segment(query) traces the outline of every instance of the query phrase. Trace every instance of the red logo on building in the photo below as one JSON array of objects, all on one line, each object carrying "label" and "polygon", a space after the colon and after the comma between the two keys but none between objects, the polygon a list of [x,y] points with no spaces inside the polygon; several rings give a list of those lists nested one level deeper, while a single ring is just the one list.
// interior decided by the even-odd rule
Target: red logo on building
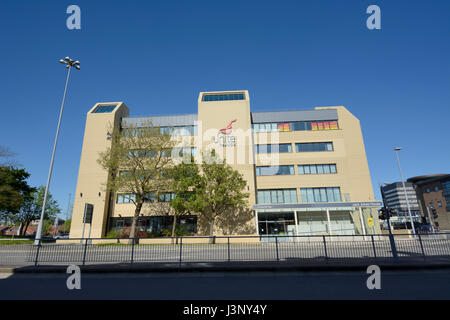
[{"label": "red logo on building", "polygon": [[225,128],[219,130],[220,133],[226,135],[230,134],[231,132],[232,134],[232,124],[238,120],[236,119],[232,120],[231,120]]}]

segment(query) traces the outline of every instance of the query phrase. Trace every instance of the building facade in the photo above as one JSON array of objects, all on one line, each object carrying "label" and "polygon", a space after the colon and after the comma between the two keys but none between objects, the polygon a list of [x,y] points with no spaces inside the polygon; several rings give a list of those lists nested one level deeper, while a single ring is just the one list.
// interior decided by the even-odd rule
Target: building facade
[{"label": "building facade", "polygon": [[[133,194],[115,194],[104,191],[109,174],[97,164],[98,155],[111,145],[111,129],[124,130],[145,126],[149,123],[170,134],[185,154],[191,154],[198,160],[200,156],[213,150],[235,169],[239,171],[247,182],[247,190],[250,195],[248,202],[249,212],[236,213],[237,219],[231,221],[229,226],[218,226],[214,234],[305,235],[332,234],[371,234],[380,233],[377,208],[381,205],[374,197],[359,120],[343,107],[317,107],[311,110],[302,110],[267,112],[251,112],[248,90],[236,91],[200,92],[198,100],[198,113],[182,115],[130,117],[128,108],[123,102],[97,103],[87,114],[71,228],[70,237],[77,238],[89,235],[96,238],[104,237],[112,230],[128,226],[134,213]],[[172,220],[170,207],[168,203],[173,195],[169,192],[155,194],[155,201],[144,205],[138,227],[148,232],[158,232],[168,227]],[[192,234],[205,234],[197,215],[178,217],[178,223],[182,225]],[[91,224],[83,224],[85,203],[95,205]]]},{"label": "building facade", "polygon": [[408,181],[414,184],[415,189],[419,202],[421,213],[424,218],[429,224],[442,230],[450,231],[450,174],[436,174],[434,175],[428,175],[409,178]]},{"label": "building facade", "polygon": [[381,187],[384,194],[384,203],[386,207],[396,210],[396,215],[391,218],[391,223],[395,229],[411,229],[411,221],[408,210],[406,197],[409,199],[408,200],[412,217],[415,225],[421,224],[421,213],[419,208],[419,204],[414,186],[414,184],[410,182],[405,182],[406,196],[403,186],[402,182],[396,182],[389,184],[387,184]]}]

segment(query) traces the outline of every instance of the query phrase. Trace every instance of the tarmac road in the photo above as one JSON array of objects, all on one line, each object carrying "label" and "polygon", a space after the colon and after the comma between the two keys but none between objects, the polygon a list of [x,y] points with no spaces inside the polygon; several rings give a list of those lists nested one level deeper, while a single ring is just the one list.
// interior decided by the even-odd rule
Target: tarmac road
[{"label": "tarmac road", "polygon": [[0,300],[8,299],[178,299],[196,300],[201,299],[213,300],[220,299],[280,299],[284,300],[311,299],[450,299],[450,269],[418,270],[381,270],[381,290],[367,290],[366,281],[369,276],[365,271],[329,271],[261,272],[209,272],[187,273],[178,272],[164,273],[145,273],[81,274],[81,290],[68,290],[66,284],[69,274],[0,274]]}]

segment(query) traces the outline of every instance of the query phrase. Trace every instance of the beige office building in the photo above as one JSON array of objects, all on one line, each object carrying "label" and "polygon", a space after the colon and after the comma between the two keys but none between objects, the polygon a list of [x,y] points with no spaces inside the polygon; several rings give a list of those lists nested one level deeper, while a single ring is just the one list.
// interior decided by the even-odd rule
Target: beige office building
[{"label": "beige office building", "polygon": [[[380,233],[377,209],[381,204],[375,200],[359,120],[343,106],[322,107],[306,110],[263,112],[251,112],[248,90],[236,91],[200,92],[198,100],[198,114],[130,117],[128,107],[122,102],[97,103],[87,114],[70,235],[71,239],[89,236],[95,238],[105,237],[111,230],[125,228],[130,225],[134,212],[133,195],[106,192],[105,187],[109,174],[96,163],[100,153],[111,145],[111,128],[122,130],[144,126],[150,122],[165,132],[170,132],[179,145],[197,158],[213,149],[245,177],[249,194],[250,216],[228,228],[217,227],[216,234],[290,235],[320,235],[324,234],[355,235]],[[173,195],[167,192],[155,193],[155,201],[145,204],[138,225],[140,229],[156,235],[162,230],[170,227],[172,220],[169,202]],[[195,215],[178,217],[178,224],[183,225],[190,234],[204,235],[205,229]],[[85,203],[94,205],[92,224],[83,224]]]}]

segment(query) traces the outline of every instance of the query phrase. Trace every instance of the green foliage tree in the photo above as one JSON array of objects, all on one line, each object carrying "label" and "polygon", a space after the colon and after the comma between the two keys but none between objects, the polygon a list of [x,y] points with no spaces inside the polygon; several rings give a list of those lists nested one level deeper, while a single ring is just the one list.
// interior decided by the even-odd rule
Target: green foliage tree
[{"label": "green foliage tree", "polygon": [[148,122],[139,127],[130,127],[124,130],[113,130],[111,135],[112,139],[112,146],[100,154],[98,162],[105,170],[109,170],[110,178],[105,190],[117,193],[131,193],[135,195],[131,200],[135,206],[135,210],[130,231],[129,238],[135,238],[137,223],[144,202],[152,200],[152,193],[156,191],[168,191],[169,186],[167,173],[172,166],[172,160],[170,156],[174,145],[170,135]]},{"label": "green foliage tree", "polygon": [[170,202],[170,206],[174,209],[173,223],[172,225],[171,236],[174,237],[176,233],[176,220],[177,216],[185,215],[189,215],[195,212],[199,207],[198,203],[200,194],[200,188],[203,182],[199,171],[199,166],[194,161],[192,156],[190,162],[183,162],[173,167],[171,174],[172,178],[171,181],[172,183],[171,188],[174,193],[174,199]]},{"label": "green foliage tree", "polygon": [[16,214],[20,209],[26,197],[36,190],[27,184],[26,180],[31,175],[23,169],[19,169],[9,166],[0,166],[0,211],[4,214]]},{"label": "green foliage tree", "polygon": [[[15,219],[21,223],[21,227],[20,234],[24,235],[29,225],[32,221],[40,218],[45,191],[45,186],[39,186],[36,191],[32,193],[25,198],[23,203],[19,211],[15,216]],[[46,208],[44,212],[44,219],[57,218],[57,214],[61,212],[58,203],[52,196],[49,191],[47,198]]]},{"label": "green foliage tree", "polygon": [[71,219],[68,219],[64,222],[63,227],[64,232],[68,232],[70,231],[71,223]]},{"label": "green foliage tree", "polygon": [[225,160],[221,160],[213,154],[211,158],[207,159],[203,158],[202,164],[199,167],[196,163],[187,164],[183,163],[178,165],[174,168],[174,177],[172,187],[176,195],[171,204],[178,213],[186,213],[195,212],[199,214],[199,221],[208,226],[208,234],[213,237],[215,221],[220,220],[227,219],[227,215],[235,211],[246,207],[249,194],[244,191],[247,184],[242,175],[225,162]]}]

